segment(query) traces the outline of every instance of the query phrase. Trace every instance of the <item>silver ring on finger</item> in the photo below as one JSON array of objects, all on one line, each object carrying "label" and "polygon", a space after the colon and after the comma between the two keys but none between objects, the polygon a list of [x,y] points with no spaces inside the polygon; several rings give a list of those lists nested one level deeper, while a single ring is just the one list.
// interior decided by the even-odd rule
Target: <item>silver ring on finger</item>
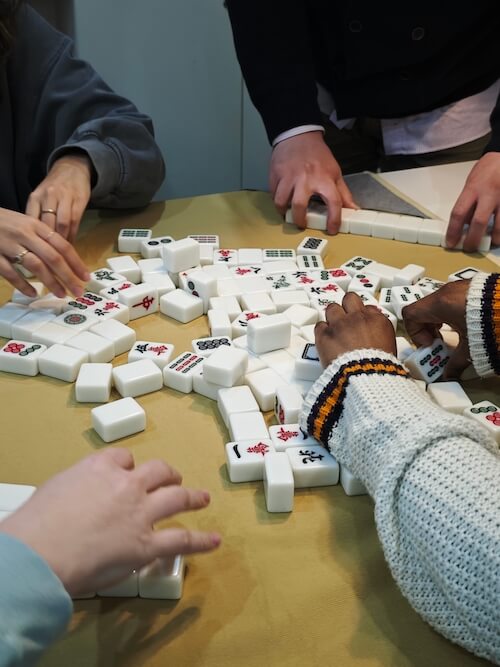
[{"label": "silver ring on finger", "polygon": [[26,249],[24,249],[19,253],[11,260],[12,264],[22,265],[23,261],[25,257],[30,251]]}]

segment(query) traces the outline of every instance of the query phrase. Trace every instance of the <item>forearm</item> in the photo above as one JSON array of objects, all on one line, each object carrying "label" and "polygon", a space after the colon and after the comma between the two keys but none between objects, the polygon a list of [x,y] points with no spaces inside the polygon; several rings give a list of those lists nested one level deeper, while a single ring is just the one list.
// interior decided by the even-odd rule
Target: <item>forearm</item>
[{"label": "forearm", "polygon": [[481,376],[500,375],[500,273],[486,274],[482,273],[472,278],[467,296],[466,320],[470,354],[476,372]]},{"label": "forearm", "polygon": [[0,531],[0,659],[0,667],[28,667],[35,664],[45,649],[64,632],[71,616],[72,610],[71,600],[59,580],[42,559],[24,544]]},{"label": "forearm", "polygon": [[500,661],[500,619],[498,607],[499,592],[500,534],[496,527],[500,504],[500,461],[496,447],[483,430],[463,418],[444,412],[432,403],[413,382],[397,359],[386,353],[373,350],[361,350],[339,358],[326,369],[307,397],[300,425],[321,439],[339,460],[361,479],[374,499],[377,527],[385,555],[395,578],[405,595],[418,612],[441,633],[473,652]]}]

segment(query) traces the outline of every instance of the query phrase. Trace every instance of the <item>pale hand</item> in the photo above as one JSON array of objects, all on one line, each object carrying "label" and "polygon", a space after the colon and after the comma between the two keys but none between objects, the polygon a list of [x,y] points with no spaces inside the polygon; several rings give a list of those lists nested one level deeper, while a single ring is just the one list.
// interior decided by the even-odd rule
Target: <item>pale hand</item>
[{"label": "pale hand", "polygon": [[460,280],[443,285],[439,290],[403,308],[402,314],[407,333],[416,345],[426,347],[432,344],[433,340],[440,337],[439,330],[444,323],[448,324],[451,328],[459,334],[459,343],[446,366],[443,374],[443,378],[459,377],[470,363],[466,319],[466,300],[471,280]]},{"label": "pale hand", "polygon": [[454,247],[461,239],[465,225],[470,225],[463,247],[466,252],[475,251],[485,233],[490,217],[494,216],[494,224],[492,232],[492,243],[500,246],[500,152],[488,152],[475,164],[468,177],[464,187],[451,213],[446,239],[447,247]]},{"label": "pale hand", "polygon": [[315,341],[322,365],[325,369],[332,361],[343,354],[361,349],[374,348],[396,355],[396,349],[395,335],[393,327],[389,320],[374,306],[365,306],[358,294],[349,291],[344,297],[341,305],[333,303],[328,306],[325,313],[327,321],[316,324],[315,331]]},{"label": "pale hand", "polygon": [[273,149],[270,168],[270,189],[276,206],[283,216],[291,204],[293,221],[301,230],[307,227],[306,219],[307,206],[312,195],[319,195],[328,208],[327,231],[331,234],[337,234],[341,221],[341,207],[358,208],[343,178],[340,167],[324,141],[322,131],[312,131],[295,136],[278,143]]},{"label": "pale hand", "polygon": [[208,492],[182,487],[180,474],[161,460],[152,460],[135,467],[133,457],[127,449],[110,448],[84,459],[72,467],[54,477],[38,489],[27,503],[0,524],[0,530],[15,537],[29,546],[45,560],[72,596],[104,589],[124,579],[133,571],[159,558],[212,550],[220,544],[219,534],[195,531],[177,527],[154,530],[154,524],[181,512],[201,509],[209,504]]},{"label": "pale hand", "polygon": [[[46,177],[30,195],[26,209],[26,214],[35,218],[39,218],[71,243],[75,240],[82,217],[90,199],[91,191],[92,166],[88,157],[83,154],[68,154],[57,160],[52,166]],[[49,209],[57,213],[42,213]]]},{"label": "pale hand", "polygon": [[14,267],[12,260],[21,253],[28,251],[22,259],[22,266],[30,271],[51,291],[58,297],[63,297],[68,292],[76,296],[83,294],[84,283],[90,278],[87,269],[71,244],[38,219],[16,212],[0,208],[0,275],[27,296],[36,297],[35,290]]}]

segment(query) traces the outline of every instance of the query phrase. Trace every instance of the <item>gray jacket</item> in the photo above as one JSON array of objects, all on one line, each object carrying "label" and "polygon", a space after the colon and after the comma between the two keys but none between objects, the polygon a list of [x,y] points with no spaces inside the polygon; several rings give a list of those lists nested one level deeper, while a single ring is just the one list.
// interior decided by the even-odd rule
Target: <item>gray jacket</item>
[{"label": "gray jacket", "polygon": [[12,52],[0,70],[0,207],[23,211],[30,193],[43,180],[54,161],[70,150],[83,150],[94,165],[95,175],[90,204],[95,207],[112,208],[139,207],[148,204],[164,179],[165,169],[160,151],[155,141],[151,118],[138,111],[132,103],[113,92],[87,63],[73,57],[71,40],[54,29],[31,8],[26,6],[18,14],[16,39]]}]

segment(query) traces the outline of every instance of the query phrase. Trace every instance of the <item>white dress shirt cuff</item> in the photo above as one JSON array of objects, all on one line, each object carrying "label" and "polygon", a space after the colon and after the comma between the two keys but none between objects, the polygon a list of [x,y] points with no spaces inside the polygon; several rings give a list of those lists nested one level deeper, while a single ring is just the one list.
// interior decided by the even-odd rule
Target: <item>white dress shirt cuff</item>
[{"label": "white dress shirt cuff", "polygon": [[320,131],[324,133],[324,128],[320,125],[303,125],[291,129],[279,134],[272,142],[272,146],[275,147],[279,143],[285,140],[290,138],[304,133],[316,131]]}]

